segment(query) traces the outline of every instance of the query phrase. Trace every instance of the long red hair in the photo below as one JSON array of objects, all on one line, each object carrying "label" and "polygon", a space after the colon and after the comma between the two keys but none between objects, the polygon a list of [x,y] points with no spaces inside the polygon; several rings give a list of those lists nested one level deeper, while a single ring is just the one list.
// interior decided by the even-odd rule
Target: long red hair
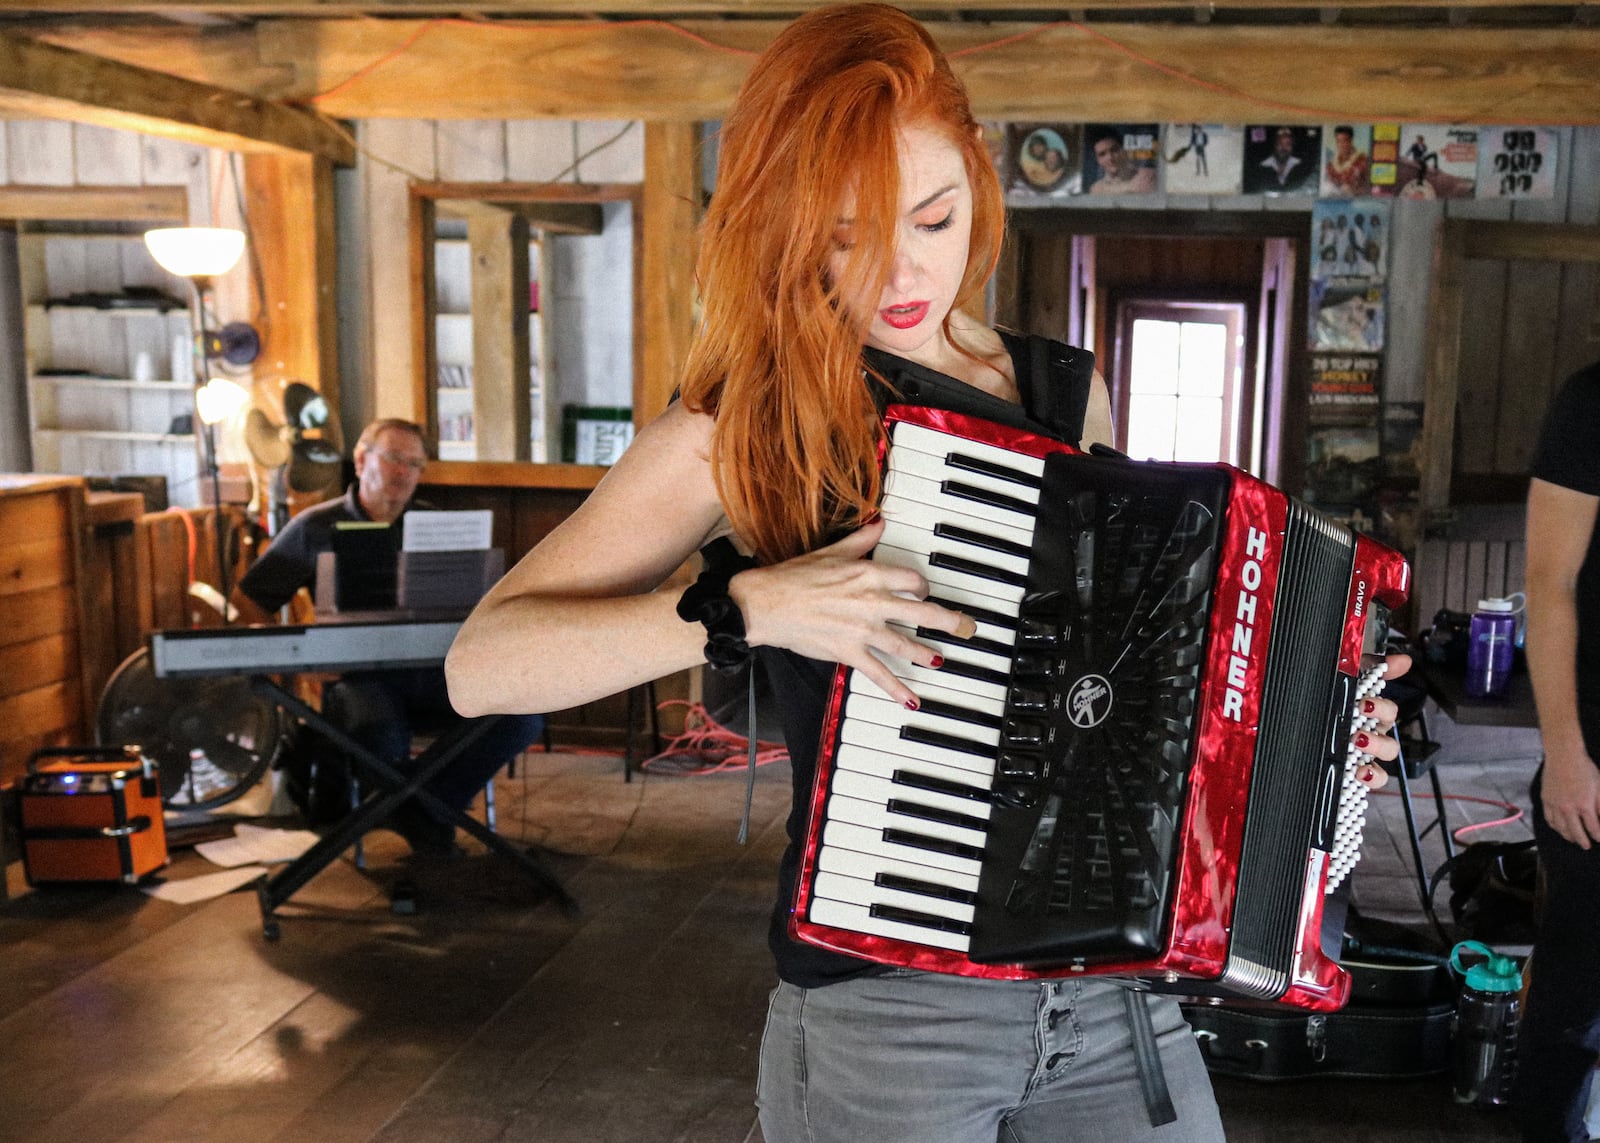
[{"label": "long red hair", "polygon": [[[681,396],[689,408],[715,416],[710,464],[732,527],[769,563],[809,550],[834,531],[859,523],[874,508],[880,492],[876,458],[881,429],[860,360],[866,329],[838,302],[841,296],[877,295],[892,263],[899,205],[898,139],[901,129],[915,124],[940,130],[963,154],[974,203],[970,252],[955,308],[978,295],[997,263],[1004,225],[1002,191],[963,87],[924,28],[899,10],[880,4],[850,4],[816,10],[787,26],[755,64],[722,128],[716,188],[703,225],[697,276],[703,299],[702,320],[687,363]],[[849,264],[836,281],[826,272],[843,199],[851,190],[855,201]]]}]

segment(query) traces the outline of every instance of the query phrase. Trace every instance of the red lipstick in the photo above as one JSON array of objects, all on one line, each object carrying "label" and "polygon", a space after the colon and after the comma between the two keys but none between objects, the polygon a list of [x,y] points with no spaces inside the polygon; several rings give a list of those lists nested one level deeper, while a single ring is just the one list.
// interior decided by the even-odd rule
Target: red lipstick
[{"label": "red lipstick", "polygon": [[910,329],[920,324],[929,313],[930,303],[926,301],[919,301],[880,309],[879,316],[889,326],[901,330]]}]

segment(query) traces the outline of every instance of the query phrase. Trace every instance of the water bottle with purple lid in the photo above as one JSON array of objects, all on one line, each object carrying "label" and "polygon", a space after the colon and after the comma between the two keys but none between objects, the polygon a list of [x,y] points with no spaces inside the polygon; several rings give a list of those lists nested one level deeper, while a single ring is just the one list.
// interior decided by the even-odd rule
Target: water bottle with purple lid
[{"label": "water bottle with purple lid", "polygon": [[1515,597],[1480,599],[1470,621],[1465,692],[1470,696],[1500,698],[1506,696],[1511,677],[1517,625],[1516,613],[1520,608],[1519,600]]}]

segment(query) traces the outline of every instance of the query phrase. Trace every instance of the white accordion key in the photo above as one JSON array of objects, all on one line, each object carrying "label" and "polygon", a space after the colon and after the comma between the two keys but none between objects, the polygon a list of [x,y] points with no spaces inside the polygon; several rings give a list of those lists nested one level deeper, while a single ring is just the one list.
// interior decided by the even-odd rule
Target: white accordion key
[{"label": "white accordion key", "polygon": [[[1354,776],[1360,766],[1374,761],[1374,755],[1358,750],[1352,742],[1348,745],[1335,830],[1335,837],[1328,864],[1328,874],[1325,892],[1331,894],[1353,869],[1360,856],[1368,799],[1368,788]],[[1381,663],[1362,674],[1357,681],[1351,730],[1352,736],[1359,731],[1376,732],[1378,719],[1361,713],[1361,702],[1381,692],[1387,665]]]}]

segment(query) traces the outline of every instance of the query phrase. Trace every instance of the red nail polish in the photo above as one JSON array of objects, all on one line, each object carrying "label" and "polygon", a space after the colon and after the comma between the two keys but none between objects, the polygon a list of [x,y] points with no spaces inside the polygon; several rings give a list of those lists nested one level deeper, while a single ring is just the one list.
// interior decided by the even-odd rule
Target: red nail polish
[{"label": "red nail polish", "polygon": [[1371,741],[1369,735],[1363,732],[1359,732],[1355,736],[1354,740],[1357,747],[1364,750],[1368,746]]},{"label": "red nail polish", "polygon": [[919,709],[919,702],[915,699],[909,699],[904,704],[905,708],[912,711],[915,711]]},{"label": "red nail polish", "polygon": [[1362,710],[1364,714],[1371,714],[1375,712],[1376,708],[1376,704],[1374,700],[1368,699],[1363,701]]},{"label": "red nail polish", "polygon": [[941,668],[944,664],[945,660],[942,655],[935,654],[932,658],[930,666],[935,669]]}]

